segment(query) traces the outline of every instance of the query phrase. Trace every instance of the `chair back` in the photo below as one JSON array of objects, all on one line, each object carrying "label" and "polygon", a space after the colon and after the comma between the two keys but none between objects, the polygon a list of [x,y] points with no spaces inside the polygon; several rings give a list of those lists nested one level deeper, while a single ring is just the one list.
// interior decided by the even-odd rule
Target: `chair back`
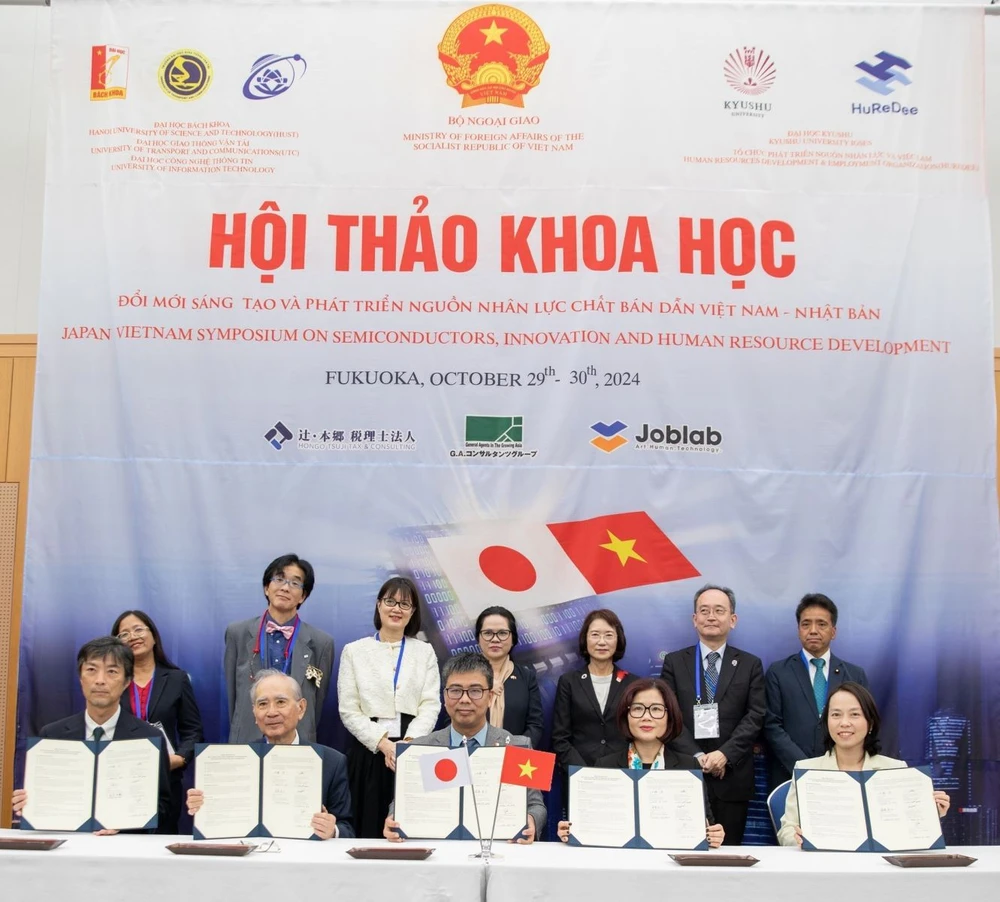
[{"label": "chair back", "polygon": [[780,828],[782,817],[785,811],[788,793],[791,786],[791,780],[787,780],[776,787],[767,797],[767,805],[773,827],[776,834]]}]

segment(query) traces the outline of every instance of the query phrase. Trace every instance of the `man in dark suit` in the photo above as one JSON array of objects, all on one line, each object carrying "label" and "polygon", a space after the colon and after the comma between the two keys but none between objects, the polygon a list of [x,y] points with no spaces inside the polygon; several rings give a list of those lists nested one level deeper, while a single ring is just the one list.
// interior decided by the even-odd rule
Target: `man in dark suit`
[{"label": "man in dark suit", "polygon": [[230,723],[229,743],[258,742],[261,738],[250,704],[249,690],[258,672],[265,669],[275,669],[295,678],[307,703],[304,717],[299,729],[303,739],[311,743],[316,741],[317,726],[333,676],[334,642],[332,636],[300,620],[299,610],[313,589],[315,578],[312,565],[294,554],[287,554],[273,560],[265,570],[262,583],[268,606],[264,614],[229,624],[226,630],[224,668],[226,677]]},{"label": "man in dark suit", "polygon": [[[678,697],[684,724],[683,732],[670,744],[676,751],[697,757],[704,772],[706,789],[715,821],[725,828],[725,844],[742,845],[749,803],[754,794],[753,746],[763,725],[766,710],[763,669],[759,658],[728,644],[728,634],[736,626],[735,595],[730,588],[706,585],[695,593],[693,623],[699,637],[698,645],[672,652],[665,657],[661,675]],[[717,729],[697,725],[703,713],[717,722]],[[714,713],[708,708],[700,708],[696,719],[696,706],[718,706]]]},{"label": "man in dark suit", "polygon": [[[149,738],[160,739],[160,764],[157,815],[164,819],[168,817],[170,806],[169,769],[165,744],[159,730],[134,716],[120,705],[120,698],[132,681],[135,658],[130,648],[117,638],[108,636],[89,641],[78,651],[77,662],[81,688],[86,704],[85,711],[47,725],[40,730],[39,739],[110,741]],[[27,794],[24,789],[13,792],[13,808],[15,815],[19,815],[27,802]],[[111,829],[95,831],[100,835],[112,835],[120,831]]]},{"label": "man in dark suit", "polygon": [[[259,671],[251,690],[247,691],[256,720],[256,725],[266,743],[277,745],[302,745],[300,726],[307,709],[307,703],[296,680],[274,669]],[[354,838],[352,806],[347,774],[346,757],[339,751],[318,744],[309,744],[322,758],[322,797],[321,810],[312,815],[310,826],[319,839]],[[189,789],[187,796],[188,811],[193,817],[203,805],[205,796],[201,789]]]},{"label": "man in dark suit", "polygon": [[827,727],[819,719],[828,696],[844,682],[854,681],[868,689],[868,681],[864,669],[832,655],[830,645],[836,634],[838,611],[836,604],[823,593],[806,594],[797,606],[796,612],[801,650],[769,666],[765,678],[767,709],[764,732],[771,753],[770,782],[772,788],[789,779],[796,761],[824,754],[824,735]]}]

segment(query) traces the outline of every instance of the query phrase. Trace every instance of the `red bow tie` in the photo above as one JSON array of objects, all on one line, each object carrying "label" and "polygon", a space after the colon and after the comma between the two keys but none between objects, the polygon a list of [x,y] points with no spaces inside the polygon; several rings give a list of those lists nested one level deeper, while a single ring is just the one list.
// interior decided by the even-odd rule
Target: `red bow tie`
[{"label": "red bow tie", "polygon": [[267,634],[271,634],[279,631],[287,641],[291,639],[295,629],[295,625],[292,623],[285,625],[280,625],[272,621],[267,621],[265,628]]}]

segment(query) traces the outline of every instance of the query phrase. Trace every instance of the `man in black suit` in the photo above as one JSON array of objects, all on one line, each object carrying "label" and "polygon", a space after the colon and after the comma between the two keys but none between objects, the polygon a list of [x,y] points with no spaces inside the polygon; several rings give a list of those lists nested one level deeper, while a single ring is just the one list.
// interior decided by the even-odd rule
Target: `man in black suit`
[{"label": "man in black suit", "polygon": [[[87,642],[78,652],[77,661],[81,687],[86,703],[85,711],[46,725],[39,733],[39,738],[47,739],[109,741],[146,738],[160,738],[160,766],[158,804],[158,818],[167,818],[170,806],[168,759],[162,735],[159,730],[134,716],[120,705],[120,698],[131,682],[134,668],[134,653],[119,638],[107,636]],[[13,793],[13,809],[18,816],[27,802],[27,793],[22,789]],[[96,832],[100,835],[116,834],[117,830],[102,829]]]},{"label": "man in black suit", "polygon": [[838,613],[837,605],[824,594],[815,593],[804,596],[797,607],[796,612],[801,650],[769,666],[765,678],[767,709],[764,732],[771,753],[770,782],[772,788],[789,779],[796,761],[824,755],[824,734],[827,728],[819,719],[827,698],[843,682],[854,681],[868,689],[868,681],[864,669],[832,655],[829,645],[836,636]]},{"label": "man in black suit", "polygon": [[742,845],[749,803],[754,794],[753,746],[760,732],[765,716],[765,695],[762,663],[759,658],[728,644],[728,635],[737,623],[734,592],[729,588],[707,585],[695,593],[693,623],[699,637],[698,645],[672,652],[665,657],[661,676],[676,693],[683,716],[684,729],[671,745],[675,750],[697,757],[705,775],[705,781],[713,817],[725,830],[725,844]]}]

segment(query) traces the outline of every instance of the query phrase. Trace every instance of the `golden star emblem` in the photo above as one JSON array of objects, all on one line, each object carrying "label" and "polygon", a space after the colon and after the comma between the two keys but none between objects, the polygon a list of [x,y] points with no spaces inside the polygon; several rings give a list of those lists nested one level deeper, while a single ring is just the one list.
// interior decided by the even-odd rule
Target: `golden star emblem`
[{"label": "golden star emblem", "polygon": [[531,781],[533,778],[533,774],[539,767],[531,765],[530,759],[524,763],[518,765],[520,769],[520,777],[526,777]]},{"label": "golden star emblem", "polygon": [[492,43],[496,43],[502,46],[502,35],[509,29],[505,28],[498,28],[495,18],[488,29],[478,29],[484,34],[485,38],[484,46]]},{"label": "golden star emblem", "polygon": [[624,567],[629,559],[635,559],[641,562],[646,563],[645,559],[634,550],[636,539],[630,539],[626,540],[620,539],[609,530],[608,531],[609,542],[599,546],[609,550],[617,555],[622,566]]}]

